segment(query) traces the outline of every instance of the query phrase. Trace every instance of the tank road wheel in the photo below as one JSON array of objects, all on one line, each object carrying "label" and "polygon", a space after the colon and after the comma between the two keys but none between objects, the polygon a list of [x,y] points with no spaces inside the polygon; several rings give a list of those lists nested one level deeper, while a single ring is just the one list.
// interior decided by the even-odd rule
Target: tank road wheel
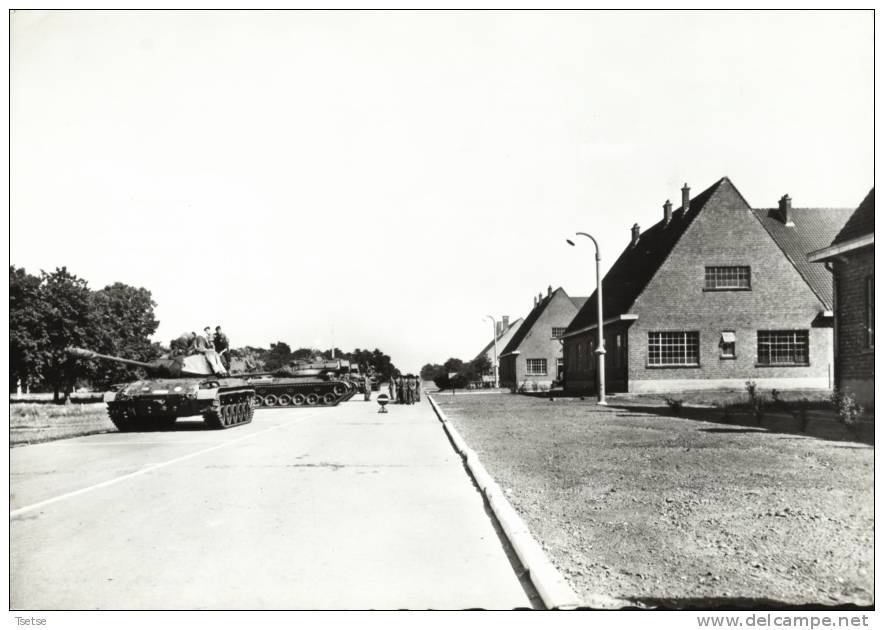
[{"label": "tank road wheel", "polygon": [[343,383],[337,383],[334,387],[334,391],[335,395],[339,397],[344,395],[348,392],[348,387]]},{"label": "tank road wheel", "polygon": [[322,398],[323,404],[328,406],[332,406],[337,403],[338,397],[334,394],[330,392],[325,394]]},{"label": "tank road wheel", "polygon": [[291,396],[293,406],[301,406],[305,404],[305,395],[301,393],[296,393]]},{"label": "tank road wheel", "polygon": [[237,418],[237,423],[240,424],[246,422],[247,415],[249,403],[247,402],[241,402],[237,404],[238,411]]},{"label": "tank road wheel", "polygon": [[277,405],[278,401],[277,397],[273,394],[269,394],[264,397],[264,405],[268,407],[273,407]]},{"label": "tank road wheel", "polygon": [[289,406],[291,403],[291,397],[287,394],[281,394],[278,399],[278,404],[281,406]]},{"label": "tank road wheel", "polygon": [[261,407],[265,406],[265,404],[264,397],[256,394],[253,398],[253,407]]},{"label": "tank road wheel", "polygon": [[306,404],[312,406],[317,404],[320,400],[318,395],[314,393],[306,394],[305,400]]}]

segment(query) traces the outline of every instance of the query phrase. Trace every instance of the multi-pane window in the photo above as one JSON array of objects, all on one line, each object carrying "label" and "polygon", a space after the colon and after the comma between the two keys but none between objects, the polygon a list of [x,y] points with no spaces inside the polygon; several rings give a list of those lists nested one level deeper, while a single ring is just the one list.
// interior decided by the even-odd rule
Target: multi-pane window
[{"label": "multi-pane window", "polygon": [[866,301],[865,316],[866,338],[866,344],[868,348],[874,348],[874,275],[869,275],[866,279],[866,288],[865,295]]},{"label": "multi-pane window", "polygon": [[552,337],[555,338],[561,338],[565,331],[566,327],[552,327]]},{"label": "multi-pane window", "polygon": [[547,361],[545,358],[539,359],[532,359],[530,358],[526,360],[527,362],[527,375],[547,375]]},{"label": "multi-pane window", "polygon": [[736,355],[735,351],[736,339],[734,331],[725,331],[721,333],[720,348],[720,357],[724,359],[733,359]]},{"label": "multi-pane window", "polygon": [[665,332],[649,332],[648,364],[654,366],[699,366],[699,331],[667,331]]},{"label": "multi-pane window", "polygon": [[759,365],[807,365],[809,361],[809,347],[808,330],[789,330],[785,331],[757,331],[757,359]]},{"label": "multi-pane window", "polygon": [[705,269],[705,288],[715,290],[742,289],[751,289],[750,276],[750,266],[707,266]]}]

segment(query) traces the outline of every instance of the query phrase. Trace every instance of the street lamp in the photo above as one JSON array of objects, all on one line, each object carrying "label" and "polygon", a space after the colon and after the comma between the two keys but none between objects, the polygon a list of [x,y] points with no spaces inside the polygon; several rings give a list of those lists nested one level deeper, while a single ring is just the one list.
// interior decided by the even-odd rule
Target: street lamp
[{"label": "street lamp", "polygon": [[498,362],[497,339],[496,321],[492,315],[486,315],[485,319],[490,319],[492,324],[492,331],[494,352],[493,371],[493,380],[495,389],[499,387],[498,378]]},{"label": "street lamp", "polygon": [[[592,240],[596,250],[596,276],[597,288],[598,346],[596,353],[598,356],[598,372],[599,378],[598,401],[598,405],[607,405],[605,394],[605,354],[603,330],[602,287],[600,268],[601,259],[599,246],[595,238],[588,234],[581,231],[576,234],[587,237]],[[570,246],[575,246],[575,243],[569,239],[565,239]]]}]

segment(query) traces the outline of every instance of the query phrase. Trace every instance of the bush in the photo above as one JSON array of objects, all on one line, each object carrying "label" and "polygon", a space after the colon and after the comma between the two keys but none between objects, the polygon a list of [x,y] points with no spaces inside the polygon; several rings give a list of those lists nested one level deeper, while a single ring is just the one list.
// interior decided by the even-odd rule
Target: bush
[{"label": "bush", "polygon": [[683,400],[670,397],[666,396],[664,399],[670,410],[675,416],[680,416],[683,408]]},{"label": "bush", "polygon": [[855,429],[863,410],[862,406],[857,403],[854,394],[848,391],[834,389],[830,399],[832,404],[842,423],[849,428]]}]

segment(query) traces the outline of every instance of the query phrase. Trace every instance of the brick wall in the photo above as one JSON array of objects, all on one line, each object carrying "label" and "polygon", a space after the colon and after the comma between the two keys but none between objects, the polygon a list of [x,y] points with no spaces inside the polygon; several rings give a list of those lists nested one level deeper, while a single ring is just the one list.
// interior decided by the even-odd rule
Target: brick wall
[{"label": "brick wall", "polygon": [[[730,182],[726,180],[714,193],[629,310],[639,318],[627,328],[628,391],[668,391],[713,387],[743,387],[746,380],[755,380],[760,386],[784,388],[828,387],[834,370],[831,319],[821,319],[819,315],[823,305],[768,233]],[[759,330],[808,330],[810,361],[808,366],[763,367],[757,365],[757,334]],[[699,331],[699,367],[648,367],[649,331]],[[705,266],[739,266],[750,266],[751,290],[735,291],[705,291]],[[736,336],[736,357],[721,358],[720,339],[723,331],[733,331]],[[585,343],[595,335],[589,333],[568,340],[568,360],[577,343]],[[585,370],[574,373],[574,388],[593,382]],[[611,339],[606,333],[606,346],[611,349]]]},{"label": "brick wall", "polygon": [[[577,309],[563,290],[557,290],[549,303],[518,346],[519,354],[514,356],[508,356],[501,359],[500,372],[501,385],[505,387],[526,383],[530,391],[532,382],[548,386],[557,378],[557,360],[563,357],[561,341],[552,337],[552,327],[566,328],[577,313]],[[527,370],[527,359],[546,359],[547,370],[545,375],[528,375]]]},{"label": "brick wall", "polygon": [[[629,378],[631,391],[641,388],[640,381],[657,379],[671,381],[702,379],[728,380],[740,388],[746,380],[755,380],[761,384],[775,379],[785,386],[789,383],[794,387],[827,387],[833,369],[832,329],[818,318],[823,305],[754,215],[730,182],[725,182],[716,192],[679,241],[631,310],[640,317],[629,330]],[[647,366],[648,332],[667,330],[695,330],[700,332],[700,366],[696,368],[656,368]],[[810,365],[798,367],[757,367],[757,330],[807,330],[809,334]],[[745,265],[750,267],[751,291],[705,291],[705,266]],[[719,343],[722,331],[734,331],[736,336],[736,358],[721,359]]]},{"label": "brick wall", "polygon": [[874,274],[874,248],[865,249],[845,254],[845,260],[835,262],[835,274],[838,352],[836,372],[838,387],[852,390],[865,407],[874,404],[874,349],[869,347],[867,331],[866,298],[866,279]]}]

